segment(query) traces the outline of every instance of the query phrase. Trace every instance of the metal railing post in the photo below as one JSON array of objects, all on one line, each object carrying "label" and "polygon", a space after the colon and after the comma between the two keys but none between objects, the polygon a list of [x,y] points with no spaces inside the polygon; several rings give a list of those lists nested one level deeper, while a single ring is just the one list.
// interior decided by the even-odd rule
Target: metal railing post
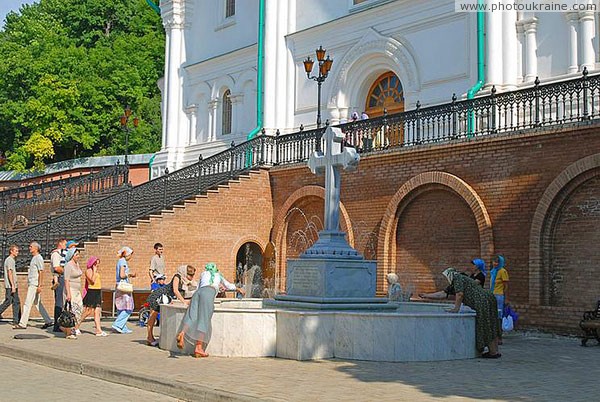
[{"label": "metal railing post", "polygon": [[7,255],[8,250],[7,249],[8,244],[7,238],[7,234],[6,230],[2,229],[3,230],[0,230],[1,247],[2,253],[2,258],[4,259]]},{"label": "metal railing post", "polygon": [[87,212],[86,233],[86,240],[90,240],[92,236],[92,223],[93,203],[91,197],[90,197],[88,201]]},{"label": "metal railing post", "polygon": [[417,100],[416,105],[416,117],[415,121],[416,127],[416,143],[419,144],[421,143],[421,127],[420,110],[421,104],[419,100]]},{"label": "metal railing post", "polygon": [[164,182],[163,195],[163,206],[165,209],[168,208],[167,199],[168,191],[169,173],[169,169],[167,168],[165,168]]},{"label": "metal railing post", "polygon": [[494,85],[491,90],[491,97],[490,95],[491,102],[491,106],[490,111],[491,117],[490,132],[494,134],[497,130],[496,113],[496,102],[497,104],[496,95],[496,89],[495,85]]},{"label": "metal railing post", "polygon": [[129,223],[129,221],[131,217],[131,201],[132,197],[131,196],[132,190],[132,186],[129,184],[127,184],[126,197],[126,207],[125,224]]},{"label": "metal railing post", "polygon": [[[274,161],[274,165],[278,165],[279,163],[279,138],[277,134],[277,132],[274,138],[274,148],[275,154]],[[265,134],[265,130],[264,128],[261,130],[263,135]]]},{"label": "metal railing post", "polygon": [[535,111],[534,126],[539,128],[540,124],[540,95],[539,86],[540,82],[539,77],[536,77],[534,84]]},{"label": "metal railing post", "polygon": [[229,157],[230,161],[229,166],[229,176],[230,178],[233,177],[234,165],[234,157],[233,150],[235,147],[235,142],[233,141],[231,141],[229,152]]},{"label": "metal railing post", "polygon": [[582,83],[583,95],[582,93],[583,101],[583,115],[581,119],[586,120],[590,118],[589,113],[588,98],[589,94],[588,93],[589,89],[588,72],[587,67],[584,67],[584,69],[582,73]]},{"label": "metal railing post", "polygon": [[451,105],[451,120],[452,118],[451,127],[451,138],[454,139],[458,136],[457,135],[458,120],[456,103],[457,97],[455,93],[453,93]]},{"label": "metal railing post", "polygon": [[198,165],[198,183],[197,190],[198,188],[198,193],[200,193],[202,188],[202,175],[203,165],[202,160],[203,162],[203,158],[202,154],[200,154],[198,160],[197,167]]},{"label": "metal railing post", "polygon": [[[48,216],[46,220],[46,234],[43,249],[47,251],[48,250],[50,246],[51,236],[51,226],[52,220],[51,216]],[[30,239],[31,241],[36,240],[34,239]]]}]

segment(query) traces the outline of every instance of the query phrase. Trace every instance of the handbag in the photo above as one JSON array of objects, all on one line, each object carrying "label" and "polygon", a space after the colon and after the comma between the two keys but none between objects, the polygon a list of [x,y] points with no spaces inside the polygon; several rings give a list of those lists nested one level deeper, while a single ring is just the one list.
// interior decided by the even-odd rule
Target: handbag
[{"label": "handbag", "polygon": [[67,301],[62,311],[57,320],[57,324],[61,327],[66,328],[72,328],[76,326],[76,319],[75,314],[71,311],[72,309],[71,302]]},{"label": "handbag", "polygon": [[117,285],[116,290],[117,290],[123,293],[133,293],[133,285],[130,283],[124,280],[121,280]]}]

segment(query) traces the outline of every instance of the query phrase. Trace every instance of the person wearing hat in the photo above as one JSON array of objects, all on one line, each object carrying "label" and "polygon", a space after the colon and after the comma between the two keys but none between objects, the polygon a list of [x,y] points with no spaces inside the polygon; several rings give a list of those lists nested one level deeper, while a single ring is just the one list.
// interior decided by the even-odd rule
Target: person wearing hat
[{"label": "person wearing hat", "polygon": [[166,285],[165,280],[166,282],[166,275],[162,274],[155,274],[153,277],[153,281],[151,285],[151,290],[153,291],[160,288],[164,287]]},{"label": "person wearing hat", "polygon": [[83,299],[84,310],[77,328],[77,330],[86,318],[93,315],[95,326],[95,335],[99,337],[105,337],[109,334],[102,330],[100,321],[101,317],[102,298],[101,295],[101,278],[98,269],[100,261],[99,257],[92,256],[87,260],[85,277],[86,279],[86,287],[87,291]]}]

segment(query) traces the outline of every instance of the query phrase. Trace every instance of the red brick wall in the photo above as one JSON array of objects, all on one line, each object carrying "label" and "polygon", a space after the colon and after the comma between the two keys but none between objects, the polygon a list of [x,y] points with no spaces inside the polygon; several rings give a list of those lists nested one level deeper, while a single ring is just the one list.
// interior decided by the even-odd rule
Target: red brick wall
[{"label": "red brick wall", "polygon": [[[573,248],[558,239],[555,249],[557,259],[570,259],[569,275],[575,277],[569,283],[582,288],[567,289],[570,295],[569,307],[538,306],[536,300],[529,301],[530,290],[543,285],[530,282],[530,256],[530,248],[541,240],[539,236],[531,239],[533,218],[546,190],[561,173],[575,162],[598,152],[600,145],[597,126],[582,127],[568,127],[551,132],[534,132],[482,138],[472,141],[402,150],[379,155],[363,156],[357,172],[343,174],[341,199],[354,229],[357,249],[365,250],[365,236],[358,236],[355,230],[359,221],[362,233],[377,234],[381,243],[381,228],[387,224],[385,215],[386,209],[402,186],[416,176],[429,172],[445,172],[468,186],[479,201],[479,205],[471,199],[467,204],[465,195],[450,196],[448,191],[435,191],[413,199],[406,210],[398,211],[398,229],[393,231],[392,247],[377,247],[378,273],[378,291],[385,290],[383,279],[384,270],[405,264],[427,276],[426,266],[439,273],[447,263],[465,267],[472,258],[482,256],[487,260],[493,251],[505,255],[511,277],[510,298],[522,311],[521,324],[568,332],[578,332],[577,325],[583,311],[593,307],[592,299],[600,298],[600,290],[596,279],[589,280],[598,276],[599,249],[588,245],[597,243],[597,223],[580,224],[559,220],[557,234],[577,245]],[[280,219],[286,214],[281,210],[290,196],[310,186],[323,186],[323,178],[312,175],[305,165],[276,167],[270,170],[276,230],[286,230]],[[573,205],[589,205],[598,194],[600,182],[595,181],[574,195]],[[441,279],[434,279],[436,286],[443,285]],[[486,218],[490,233],[484,230]],[[431,281],[422,288],[432,288]],[[418,241],[423,242],[423,248],[418,248]]]},{"label": "red brick wall", "polygon": [[407,272],[412,275],[413,282],[416,292],[430,292],[447,287],[447,280],[439,273],[450,266],[463,270],[470,260],[479,254],[479,235],[474,216],[469,206],[453,192],[441,189],[436,186],[427,191],[423,192],[413,199],[402,209],[396,235],[396,265],[391,269],[405,277]]}]

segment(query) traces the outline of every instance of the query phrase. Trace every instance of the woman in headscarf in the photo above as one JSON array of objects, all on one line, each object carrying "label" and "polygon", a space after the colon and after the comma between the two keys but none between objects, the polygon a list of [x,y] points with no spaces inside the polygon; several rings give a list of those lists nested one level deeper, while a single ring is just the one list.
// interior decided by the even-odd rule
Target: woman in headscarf
[{"label": "woman in headscarf", "polygon": [[491,292],[482,288],[476,281],[466,276],[460,274],[453,268],[448,268],[442,273],[454,289],[456,295],[454,308],[448,311],[454,313],[459,312],[462,303],[471,308],[476,312],[476,346],[479,352],[483,351],[484,347],[488,347],[489,351],[481,356],[487,358],[498,358],[501,356],[498,352],[498,336],[500,332],[499,324],[497,318],[497,313],[496,300]]},{"label": "woman in headscarf", "polygon": [[243,295],[246,294],[244,290],[235,286],[226,280],[219,271],[215,263],[206,263],[205,270],[201,275],[200,286],[193,296],[183,320],[183,327],[181,332],[177,336],[177,344],[178,348],[183,349],[185,340],[196,343],[195,349],[192,356],[197,358],[202,357],[208,357],[208,353],[205,352],[206,345],[209,343],[211,335],[211,321],[214,310],[214,300],[221,287],[231,290],[236,290]]},{"label": "woman in headscarf", "polygon": [[[490,270],[490,287],[496,299],[498,311],[498,318],[501,323],[502,317],[503,319],[504,306],[508,304],[509,274],[505,267],[505,258],[501,255],[497,255],[492,263],[492,266]],[[499,344],[502,344],[502,334],[500,331]]]},{"label": "woman in headscarf", "polygon": [[72,328],[61,328],[68,339],[76,339],[76,336],[81,334],[78,328],[78,324],[83,310],[83,304],[81,280],[83,273],[78,264],[79,258],[79,251],[75,248],[67,248],[65,259],[66,263],[64,269],[64,284],[65,282],[63,297],[71,305],[71,312],[75,315],[76,321],[76,326]]},{"label": "woman in headscarf", "polygon": [[395,273],[390,273],[386,275],[386,279],[388,284],[388,301],[404,301],[403,299],[402,290],[401,286],[398,281],[399,281],[398,275]]},{"label": "woman in headscarf", "polygon": [[[115,306],[118,312],[117,318],[112,325],[112,327],[116,332],[125,334],[133,332],[132,330],[127,327],[127,322],[134,309],[134,305],[133,294],[122,292],[115,288]],[[134,278],[136,274],[131,272],[128,263],[132,256],[133,250],[129,247],[122,247],[117,254],[119,258],[116,267],[116,287],[121,280],[130,283],[130,278]]]},{"label": "woman in headscarf", "polygon": [[186,305],[189,305],[189,301],[184,299],[184,281],[188,283],[192,281],[196,272],[196,268],[190,265],[181,265],[177,270],[170,283],[163,287],[157,289],[150,294],[147,300],[152,311],[148,319],[147,326],[147,343],[150,347],[159,345],[153,335],[153,330],[158,314],[160,311],[160,304],[169,303],[175,298]]},{"label": "woman in headscarf", "polygon": [[487,274],[487,271],[485,266],[485,262],[481,259],[477,258],[472,260],[471,263],[475,269],[471,273],[469,277],[473,279],[479,283],[481,287],[484,287],[485,282],[485,278]]}]

